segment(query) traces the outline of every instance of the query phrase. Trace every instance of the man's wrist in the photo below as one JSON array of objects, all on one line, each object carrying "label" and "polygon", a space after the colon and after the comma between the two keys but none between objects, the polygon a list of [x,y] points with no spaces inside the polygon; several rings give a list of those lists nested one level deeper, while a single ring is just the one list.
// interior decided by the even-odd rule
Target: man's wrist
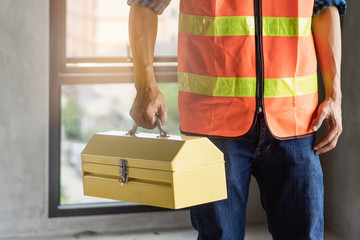
[{"label": "man's wrist", "polygon": [[342,97],[342,93],[340,87],[334,87],[330,90],[326,90],[326,93],[325,98],[337,103],[340,103],[341,105]]},{"label": "man's wrist", "polygon": [[342,96],[340,78],[340,71],[336,71],[336,68],[333,66],[330,70],[322,72],[324,86],[325,88],[325,98],[328,99],[332,100],[332,101],[341,103]]},{"label": "man's wrist", "polygon": [[145,93],[155,92],[159,91],[159,90],[156,84],[146,84],[143,83],[135,85],[137,92],[138,93],[142,94]]},{"label": "man's wrist", "polygon": [[135,89],[136,87],[137,91],[143,91],[143,90],[147,91],[152,90],[156,90],[157,88],[157,83],[154,74],[153,68],[144,68],[134,67]]},{"label": "man's wrist", "polygon": [[326,99],[328,99],[337,104],[341,105],[342,101],[342,99],[341,95],[339,96],[340,95],[336,95],[334,96],[326,97]]},{"label": "man's wrist", "polygon": [[135,87],[138,93],[139,92],[145,92],[158,91],[158,87],[155,78],[139,77],[138,76],[136,81],[135,79]]}]

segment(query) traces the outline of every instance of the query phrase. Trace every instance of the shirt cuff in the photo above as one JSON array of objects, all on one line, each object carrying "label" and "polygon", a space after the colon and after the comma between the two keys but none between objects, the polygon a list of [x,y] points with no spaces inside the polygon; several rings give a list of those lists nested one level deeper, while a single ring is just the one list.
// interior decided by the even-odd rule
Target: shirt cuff
[{"label": "shirt cuff", "polygon": [[127,5],[136,4],[149,8],[150,9],[159,15],[163,13],[164,9],[167,7],[171,0],[127,0]]},{"label": "shirt cuff", "polygon": [[347,4],[345,0],[315,0],[314,5],[313,16],[317,15],[320,12],[326,8],[330,6],[335,6],[338,8],[340,16],[341,16],[345,14],[347,8]]}]

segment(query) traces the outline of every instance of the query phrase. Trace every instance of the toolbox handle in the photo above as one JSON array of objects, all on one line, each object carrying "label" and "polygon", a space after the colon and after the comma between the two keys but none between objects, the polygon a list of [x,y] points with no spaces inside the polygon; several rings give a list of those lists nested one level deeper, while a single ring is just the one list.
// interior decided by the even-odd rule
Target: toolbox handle
[{"label": "toolbox handle", "polygon": [[[159,117],[157,115],[156,118],[156,124],[158,129],[160,133],[160,137],[169,137],[169,135],[165,129],[164,128]],[[128,135],[135,136],[138,126],[134,121],[133,127],[132,129],[128,131]]]}]

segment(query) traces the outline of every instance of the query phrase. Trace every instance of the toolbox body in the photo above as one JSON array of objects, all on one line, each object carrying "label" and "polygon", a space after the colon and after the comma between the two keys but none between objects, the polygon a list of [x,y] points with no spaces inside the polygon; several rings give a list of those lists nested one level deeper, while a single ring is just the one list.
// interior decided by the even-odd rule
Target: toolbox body
[{"label": "toolbox body", "polygon": [[137,203],[173,209],[178,209],[224,199],[227,197],[224,160],[222,152],[215,147],[207,138],[201,137],[179,136],[161,137],[156,134],[149,134],[141,133],[134,136],[130,135],[126,132],[111,131],[97,134],[93,136],[81,154],[82,162],[82,172],[84,191],[84,195]]}]

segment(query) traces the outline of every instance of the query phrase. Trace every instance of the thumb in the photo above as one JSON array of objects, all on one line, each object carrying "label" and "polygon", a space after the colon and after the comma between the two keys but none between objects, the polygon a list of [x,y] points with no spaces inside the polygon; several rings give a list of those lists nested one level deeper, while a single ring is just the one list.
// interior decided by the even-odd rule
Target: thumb
[{"label": "thumb", "polygon": [[161,122],[162,126],[165,126],[167,122],[167,112],[166,105],[164,109],[164,107],[160,107],[158,111],[157,115],[159,118]]},{"label": "thumb", "polygon": [[326,117],[323,111],[321,111],[318,115],[316,119],[314,120],[314,124],[312,128],[313,131],[317,131],[321,126]]}]

